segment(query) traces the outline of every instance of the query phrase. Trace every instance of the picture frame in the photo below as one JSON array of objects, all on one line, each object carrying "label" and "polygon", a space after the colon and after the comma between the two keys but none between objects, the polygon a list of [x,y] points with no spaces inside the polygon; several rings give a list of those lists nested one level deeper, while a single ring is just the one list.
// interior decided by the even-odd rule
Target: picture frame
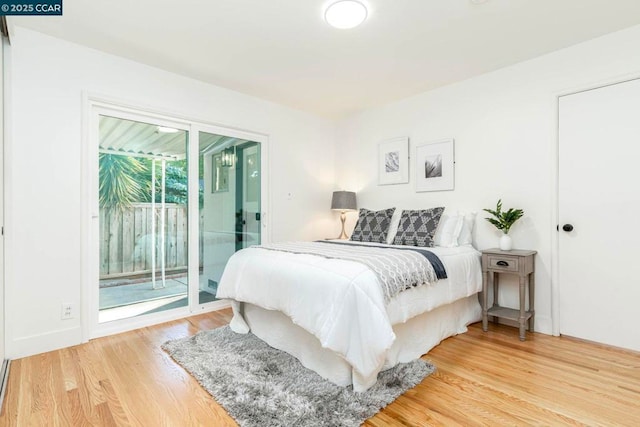
[{"label": "picture frame", "polygon": [[409,183],[409,137],[399,137],[380,142],[378,145],[378,185],[387,185]]},{"label": "picture frame", "polygon": [[212,193],[227,192],[229,191],[229,168],[222,165],[222,153],[217,153],[212,155]]},{"label": "picture frame", "polygon": [[443,191],[454,190],[455,182],[455,160],[454,139],[446,139],[417,145],[415,151],[415,180],[416,192]]}]

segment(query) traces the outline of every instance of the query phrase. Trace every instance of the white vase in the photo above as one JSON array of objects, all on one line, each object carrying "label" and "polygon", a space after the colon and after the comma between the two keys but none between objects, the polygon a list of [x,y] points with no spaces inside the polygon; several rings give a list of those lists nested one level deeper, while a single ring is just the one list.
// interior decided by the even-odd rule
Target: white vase
[{"label": "white vase", "polygon": [[503,250],[508,251],[512,249],[512,241],[511,237],[507,234],[503,234],[500,239],[500,249]]}]

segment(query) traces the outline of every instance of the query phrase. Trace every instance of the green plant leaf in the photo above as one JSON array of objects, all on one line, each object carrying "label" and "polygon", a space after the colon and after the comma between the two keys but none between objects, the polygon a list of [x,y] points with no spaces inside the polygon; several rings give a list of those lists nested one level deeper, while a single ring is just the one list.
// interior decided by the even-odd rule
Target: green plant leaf
[{"label": "green plant leaf", "polygon": [[488,221],[495,226],[498,230],[502,230],[503,232],[508,233],[512,225],[525,214],[522,209],[517,209],[511,208],[506,211],[502,211],[502,202],[499,198],[495,210],[489,209],[482,209],[490,214],[495,218],[484,218]]},{"label": "green plant leaf", "polygon": [[137,159],[129,156],[106,154],[102,153],[99,157],[99,203],[101,207],[121,209],[128,206],[132,203],[140,201],[144,194],[143,188],[136,178],[136,175],[142,173],[146,167]]},{"label": "green plant leaf", "polygon": [[487,221],[494,225],[497,229],[501,230],[503,227],[501,222],[495,219],[491,218],[485,218]]}]

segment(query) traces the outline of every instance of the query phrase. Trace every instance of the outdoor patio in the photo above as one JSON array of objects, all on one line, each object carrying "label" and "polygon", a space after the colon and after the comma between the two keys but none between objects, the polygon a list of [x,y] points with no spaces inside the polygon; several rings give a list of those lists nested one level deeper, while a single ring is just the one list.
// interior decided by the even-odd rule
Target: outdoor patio
[{"label": "outdoor patio", "polygon": [[[187,306],[187,278],[186,274],[168,277],[165,281],[165,287],[157,287],[163,282],[156,280],[157,289],[153,289],[153,283],[149,278],[135,279],[103,280],[99,291],[99,322],[106,322],[180,307]],[[201,285],[199,289],[208,289],[199,291],[199,304],[214,301],[218,285],[212,286],[209,283],[207,287]],[[202,275],[199,280],[204,280]]]}]

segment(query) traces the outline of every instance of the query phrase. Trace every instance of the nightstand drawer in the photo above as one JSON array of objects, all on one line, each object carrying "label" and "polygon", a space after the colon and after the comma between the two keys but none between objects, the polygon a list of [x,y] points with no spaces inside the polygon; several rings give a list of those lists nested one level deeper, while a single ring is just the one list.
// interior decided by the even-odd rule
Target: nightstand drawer
[{"label": "nightstand drawer", "polygon": [[493,270],[498,270],[510,272],[519,272],[519,258],[517,257],[502,256],[494,255],[488,255],[488,267]]}]

